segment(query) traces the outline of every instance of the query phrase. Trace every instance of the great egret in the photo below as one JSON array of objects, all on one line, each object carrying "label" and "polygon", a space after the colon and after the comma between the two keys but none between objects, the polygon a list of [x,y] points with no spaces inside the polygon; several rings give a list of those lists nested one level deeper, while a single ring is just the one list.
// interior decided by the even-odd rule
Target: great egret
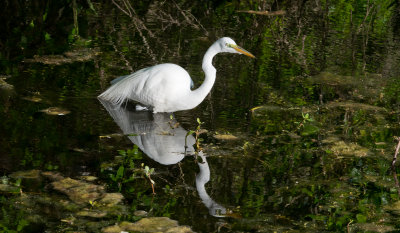
[{"label": "great egret", "polygon": [[110,102],[116,105],[120,105],[125,101],[129,99],[136,101],[145,106],[152,108],[154,113],[159,112],[173,112],[182,110],[186,110],[194,108],[201,103],[210,91],[215,82],[216,74],[216,70],[212,64],[212,60],[215,55],[223,52],[244,54],[255,59],[254,55],[237,45],[231,38],[224,37],[219,39],[208,49],[203,58],[202,67],[205,74],[205,79],[201,86],[195,90],[191,90],[192,81],[187,71],[177,65],[169,63],[161,64],[142,69],[130,75],[117,78],[116,82],[99,96],[99,98]]}]

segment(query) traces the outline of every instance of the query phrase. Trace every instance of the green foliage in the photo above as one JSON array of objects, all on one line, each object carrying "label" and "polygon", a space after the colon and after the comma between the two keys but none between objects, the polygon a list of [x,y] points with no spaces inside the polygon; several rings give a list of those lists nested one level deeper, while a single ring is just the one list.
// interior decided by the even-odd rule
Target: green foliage
[{"label": "green foliage", "polygon": [[368,222],[367,221],[367,217],[365,215],[361,214],[357,214],[356,216],[357,222],[362,223]]},{"label": "green foliage", "polygon": [[29,221],[26,220],[27,215],[22,210],[18,211],[14,211],[14,209],[12,205],[8,205],[4,196],[0,196],[1,211],[0,216],[0,231],[3,232],[11,233],[22,232],[26,227],[30,225]]},{"label": "green foliage", "polygon": [[[109,186],[112,188],[116,186],[119,192],[125,192],[132,195],[135,191],[138,192],[133,186],[132,183],[135,183],[140,176],[140,175],[144,174],[146,178],[150,181],[151,186],[153,190],[153,194],[155,193],[154,188],[155,181],[150,177],[154,172],[154,168],[150,168],[142,163],[140,166],[135,166],[135,162],[142,159],[142,154],[139,150],[136,144],[132,149],[122,150],[118,150],[118,152],[121,157],[117,157],[116,162],[112,165],[117,171],[111,172],[106,169],[102,168],[102,173],[107,174],[110,180]],[[115,168],[118,167],[118,169]]]},{"label": "green foliage", "polygon": [[[102,170],[103,173],[107,173],[113,185],[117,185],[119,191],[121,192],[124,184],[134,181],[136,179],[138,172],[137,167],[135,167],[135,161],[142,159],[142,154],[138,149],[138,148],[135,144],[132,149],[122,150],[118,150],[119,155],[123,158],[122,159],[118,161],[118,168],[115,173],[110,173],[106,172],[108,171]],[[133,193],[133,190],[127,187],[127,191],[132,191]]]}]

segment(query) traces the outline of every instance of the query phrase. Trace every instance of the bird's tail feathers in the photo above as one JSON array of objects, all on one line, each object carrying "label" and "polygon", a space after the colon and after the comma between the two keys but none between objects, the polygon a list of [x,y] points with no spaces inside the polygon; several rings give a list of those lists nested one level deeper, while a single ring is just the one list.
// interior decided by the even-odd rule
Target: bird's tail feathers
[{"label": "bird's tail feathers", "polygon": [[109,102],[115,105],[119,105],[119,106],[131,97],[134,90],[135,89],[128,84],[132,83],[132,79],[135,79],[137,75],[133,74],[131,76],[125,77],[112,85],[108,89],[97,97],[101,99]]}]

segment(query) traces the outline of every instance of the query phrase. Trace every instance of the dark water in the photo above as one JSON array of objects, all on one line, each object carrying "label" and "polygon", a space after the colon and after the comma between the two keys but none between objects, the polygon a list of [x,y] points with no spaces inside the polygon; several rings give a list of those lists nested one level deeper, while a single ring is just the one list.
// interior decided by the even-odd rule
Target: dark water
[{"label": "dark water", "polygon": [[[0,229],[6,231],[95,231],[123,220],[135,221],[134,210],[146,210],[149,216],[166,216],[192,228],[195,232],[302,232],[309,231],[394,232],[399,229],[398,218],[400,213],[399,190],[390,167],[400,133],[398,115],[400,62],[398,41],[400,5],[395,1],[360,1],[356,3],[295,1],[290,2],[270,1],[251,3],[218,1],[190,2],[138,1],[127,15],[113,3],[93,2],[93,10],[87,2],[64,6],[60,3],[34,4],[3,3],[3,13],[18,12],[14,21],[4,19],[3,30],[10,36],[1,38],[1,78],[14,89],[1,82],[0,170],[3,184],[18,187],[30,197],[29,205],[21,205],[20,193],[1,190]],[[188,70],[197,88],[202,82],[201,58],[207,49],[218,37],[229,36],[256,56],[255,60],[240,55],[222,54],[213,59],[218,75],[212,92],[201,105],[192,110],[168,114],[136,113],[131,106],[119,110],[101,103],[96,97],[109,86],[110,80],[148,66],[165,62],[176,63]],[[79,217],[82,222],[74,224],[65,223],[69,216],[75,216],[76,211],[56,206],[60,194],[53,190],[46,179],[19,179],[14,172],[32,170],[57,172],[66,177],[95,176],[108,192],[123,193],[126,211],[99,219]],[[202,123],[198,142],[204,154],[194,158],[195,134],[186,138],[187,132],[199,127],[198,118]],[[276,11],[285,10],[285,15],[258,15],[236,12],[245,9]],[[145,167],[154,168],[151,178],[155,183],[155,196],[148,178],[143,171]],[[74,28],[73,9],[78,9],[79,38]],[[185,157],[185,138],[188,146]]]}]

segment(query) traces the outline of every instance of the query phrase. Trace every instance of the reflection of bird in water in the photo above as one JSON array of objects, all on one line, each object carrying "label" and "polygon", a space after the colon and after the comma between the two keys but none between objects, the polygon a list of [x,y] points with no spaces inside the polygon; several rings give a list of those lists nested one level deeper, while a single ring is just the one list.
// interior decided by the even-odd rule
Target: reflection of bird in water
[{"label": "reflection of bird in water", "polygon": [[[164,165],[174,164],[180,162],[187,154],[194,155],[194,148],[195,140],[192,135],[187,136],[187,131],[181,127],[175,120],[170,118],[170,114],[164,113],[160,113],[154,114],[148,111],[132,111],[127,107],[118,105],[114,105],[105,101],[100,101],[104,106],[117,124],[122,129],[123,133],[147,155],[152,159]],[[209,212],[212,216],[221,217],[229,216],[236,217],[228,212],[225,208],[214,201],[206,192],[205,185],[210,179],[210,171],[208,163],[202,151],[198,153],[203,161],[198,163],[200,171],[196,178],[196,186],[199,195],[202,201],[209,210]]]},{"label": "reflection of bird in water", "polygon": [[209,48],[204,56],[202,66],[205,75],[205,79],[203,83],[199,88],[192,90],[191,89],[193,83],[187,71],[178,65],[167,63],[154,66],[142,69],[130,75],[120,77],[113,81],[113,85],[100,95],[99,98],[114,103],[112,104],[120,105],[125,101],[129,99],[139,102],[145,106],[152,108],[154,113],[159,112],[173,112],[183,110],[192,109],[201,103],[209,92],[214,84],[216,76],[216,70],[212,64],[212,60],[215,55],[223,52],[243,54],[255,58],[252,54],[237,45],[231,38],[223,37],[218,40]]},{"label": "reflection of bird in water", "polygon": [[207,193],[205,188],[205,184],[210,180],[210,171],[208,163],[205,156],[204,156],[202,152],[199,152],[198,156],[199,155],[203,161],[198,163],[200,170],[199,174],[197,174],[196,179],[196,188],[200,197],[205,205],[209,210],[209,214],[216,217],[225,217],[227,212],[225,207],[224,207],[217,203],[212,199],[210,197]]},{"label": "reflection of bird in water", "polygon": [[101,101],[101,102],[124,133],[135,144],[147,155],[152,159],[164,165],[175,164],[182,160],[186,154],[190,155],[194,153],[193,145],[195,142],[194,136],[190,135],[186,137],[187,131],[178,125],[175,119],[171,119],[170,114],[162,113],[153,114],[147,111],[131,111],[127,108],[125,106],[115,105],[105,101]]}]

